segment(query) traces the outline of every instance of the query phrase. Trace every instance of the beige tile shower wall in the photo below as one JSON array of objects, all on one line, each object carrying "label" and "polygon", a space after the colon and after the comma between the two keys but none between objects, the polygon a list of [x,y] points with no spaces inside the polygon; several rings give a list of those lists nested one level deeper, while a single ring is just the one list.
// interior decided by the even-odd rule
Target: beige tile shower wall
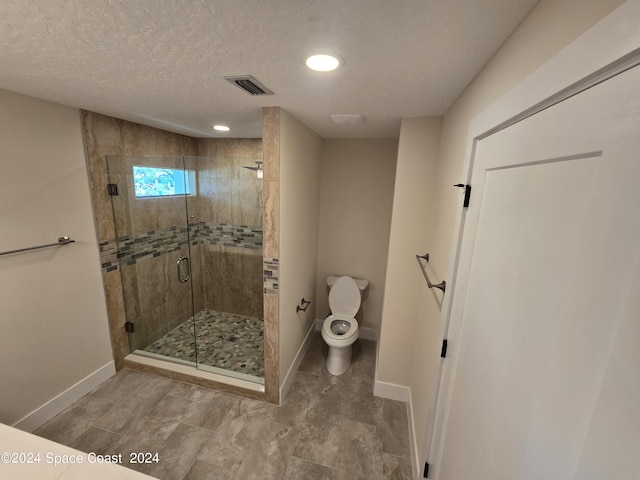
[{"label": "beige tile shower wall", "polygon": [[[82,124],[96,227],[99,242],[116,238],[116,230],[111,201],[107,193],[107,185],[109,181],[106,158],[111,155],[128,156],[157,155],[164,156],[197,155],[197,140],[192,138],[133,123],[91,112],[82,111]],[[129,289],[123,289],[122,280],[119,269],[102,273],[109,318],[109,326],[114,358],[117,368],[122,368],[124,357],[130,352],[129,335],[123,330],[126,319],[125,305],[136,302],[126,302],[123,296]],[[158,278],[164,276],[161,268],[150,276]]]},{"label": "beige tile shower wall", "polygon": [[99,241],[115,238],[116,234],[110,199],[107,193],[108,174],[106,156],[138,156],[149,155],[170,156],[197,155],[197,140],[189,137],[91,112],[82,111],[82,117],[86,151]]},{"label": "beige tile shower wall", "polygon": [[[197,205],[194,211],[196,221],[237,226],[243,225],[253,228],[262,228],[262,179],[258,179],[255,172],[244,168],[263,161],[262,139],[199,139],[198,152],[202,159],[198,158],[198,188]],[[203,278],[214,281],[201,282],[204,307],[263,319],[262,264],[262,251],[244,252],[237,248],[202,245],[200,251]]]},{"label": "beige tile shower wall", "polygon": [[[263,192],[263,236],[264,240],[263,255],[266,264],[277,264],[279,256],[279,193],[280,161],[280,107],[265,107],[263,111],[263,153],[264,169]],[[279,403],[280,399],[279,392],[280,383],[279,376],[279,296],[276,290],[270,290],[264,296],[264,343],[265,365],[265,391],[266,399],[273,403]]]},{"label": "beige tile shower wall", "polygon": [[[263,304],[262,255],[255,255],[222,251],[216,247],[198,246],[201,250],[202,275],[208,279],[203,294],[204,307],[216,310],[263,319]],[[206,282],[200,282],[203,286]]]},{"label": "beige tile shower wall", "polygon": [[[142,349],[187,320],[191,313],[190,305],[191,299],[189,284],[176,282],[176,263],[180,252],[173,252],[152,258],[121,269],[123,285],[126,297],[125,307],[127,319],[133,322],[135,326],[135,334],[129,338],[134,342],[132,349]],[[197,272],[192,272],[194,276],[194,283],[198,284]],[[161,296],[159,292],[167,292]]]},{"label": "beige tile shower wall", "polygon": [[262,162],[262,139],[200,139],[198,146],[199,155],[207,158],[205,162],[201,162],[198,166],[199,203],[196,215],[200,221],[238,225],[258,226],[262,225],[262,180],[258,179],[255,172],[242,167],[255,165],[257,161]]}]

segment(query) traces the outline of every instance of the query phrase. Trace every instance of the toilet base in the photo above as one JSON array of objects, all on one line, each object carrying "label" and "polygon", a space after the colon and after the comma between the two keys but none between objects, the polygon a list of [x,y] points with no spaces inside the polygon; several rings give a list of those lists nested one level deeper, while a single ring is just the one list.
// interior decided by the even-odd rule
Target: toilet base
[{"label": "toilet base", "polygon": [[329,347],[329,348],[326,366],[329,373],[335,376],[340,376],[346,372],[351,362],[352,350],[352,344],[344,347]]}]

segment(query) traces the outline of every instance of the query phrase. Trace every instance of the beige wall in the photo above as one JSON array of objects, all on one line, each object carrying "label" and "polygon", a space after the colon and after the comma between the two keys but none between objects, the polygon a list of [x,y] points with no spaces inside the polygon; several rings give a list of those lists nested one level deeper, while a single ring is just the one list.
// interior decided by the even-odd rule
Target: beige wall
[{"label": "beige wall", "polygon": [[0,422],[11,424],[50,401],[88,376],[112,362],[107,319],[101,277],[97,238],[93,220],[79,110],[0,90],[0,163],[2,170],[0,177],[0,251],[9,250],[55,242],[59,236],[68,235],[77,242],[64,246],[0,257],[0,290],[3,299],[0,303],[0,364],[3,392],[0,398]]},{"label": "beige wall", "polygon": [[324,319],[330,313],[326,277],[330,275],[346,275],[367,279],[370,283],[357,317],[361,327],[379,330],[381,321],[387,254],[388,248],[398,143],[397,139],[338,140],[323,141],[320,183],[320,214],[316,318]]},{"label": "beige wall", "polygon": [[441,125],[441,117],[403,118],[400,134],[390,237],[382,322],[376,377],[378,381],[406,386],[410,384],[412,356],[399,352],[412,352],[416,331],[421,328],[418,312],[418,296],[425,290],[426,285],[414,255],[427,253],[429,246],[426,239],[430,222],[428,205],[433,194]]},{"label": "beige wall", "polygon": [[[282,386],[300,348],[315,319],[316,301],[316,275],[318,251],[318,232],[321,138],[284,110],[280,110],[280,167],[279,200],[280,204],[279,227],[279,358],[280,386]],[[302,298],[312,302],[306,312],[297,313],[296,309]]]},{"label": "beige wall", "polygon": [[[432,255],[431,266],[438,279],[448,279],[452,243],[458,207],[462,199],[461,192],[451,186],[463,181],[462,175],[469,125],[472,119],[622,2],[618,0],[541,0],[483,70],[450,108],[443,120],[433,195],[426,201],[428,228],[424,230],[425,246]],[[377,375],[377,380],[408,386],[411,390],[413,421],[418,459],[417,465],[423,465],[425,452],[430,436],[430,420],[437,381],[429,372],[435,372],[440,362],[439,356],[440,338],[433,338],[443,327],[439,325],[440,307],[437,295],[418,295],[412,306],[406,308],[417,315],[411,336],[399,336],[387,325],[394,325],[399,320],[387,313],[386,297]],[[400,234],[399,225],[392,223],[389,270],[394,260],[394,236]],[[388,272],[387,291],[393,280]],[[396,188],[404,190],[404,185],[397,181]],[[394,203],[394,217],[398,198],[397,194]]]}]

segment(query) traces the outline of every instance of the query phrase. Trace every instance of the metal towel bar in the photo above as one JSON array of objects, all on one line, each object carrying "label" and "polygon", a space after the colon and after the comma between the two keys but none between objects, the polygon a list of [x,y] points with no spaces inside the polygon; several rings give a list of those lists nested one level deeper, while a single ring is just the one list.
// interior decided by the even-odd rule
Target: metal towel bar
[{"label": "metal towel bar", "polygon": [[429,254],[427,253],[424,255],[416,255],[416,258],[429,288],[436,288],[440,289],[444,293],[446,289],[446,281],[443,281],[437,284],[433,284],[429,279],[423,264],[420,261],[420,259],[424,259],[427,263],[429,260]]},{"label": "metal towel bar", "polygon": [[59,237],[57,242],[55,243],[48,244],[30,247],[13,250],[8,251],[0,252],[0,255],[6,255],[33,250],[50,247],[57,246],[68,245],[66,244],[74,243],[75,241],[66,236],[62,236],[64,237]]}]

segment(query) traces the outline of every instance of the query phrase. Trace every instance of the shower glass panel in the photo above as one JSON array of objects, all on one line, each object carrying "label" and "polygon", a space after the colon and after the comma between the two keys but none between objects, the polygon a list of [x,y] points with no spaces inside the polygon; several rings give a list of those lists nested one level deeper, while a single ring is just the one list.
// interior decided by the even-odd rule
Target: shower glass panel
[{"label": "shower glass panel", "polygon": [[178,363],[193,364],[197,362],[193,339],[194,335],[193,317],[195,309],[192,285],[193,277],[190,244],[191,231],[188,222],[188,203],[193,200],[195,172],[187,172],[182,157],[137,156],[133,157],[107,157],[109,188],[114,216],[120,273],[123,286],[124,304],[131,351],[153,353],[146,349],[167,334],[177,328],[189,331],[189,341],[185,344],[175,345],[174,352],[165,351],[160,355]]},{"label": "shower glass panel", "polygon": [[189,205],[189,227],[196,232],[197,240],[192,246],[193,264],[198,266],[194,280],[194,293],[196,313],[194,322],[198,355],[198,368],[216,373],[233,372],[233,376],[264,384],[263,266],[262,261],[262,181],[254,171],[243,168],[244,164],[254,166],[262,157],[243,157],[240,153],[256,142],[238,140],[226,143],[224,148],[219,148],[217,157],[186,157],[185,162],[197,165],[198,194]]},{"label": "shower glass panel", "polygon": [[110,189],[116,231],[119,265],[131,352],[257,383],[264,383],[262,275],[262,184],[251,171],[244,171],[239,164],[257,159],[201,157],[107,156]]}]

